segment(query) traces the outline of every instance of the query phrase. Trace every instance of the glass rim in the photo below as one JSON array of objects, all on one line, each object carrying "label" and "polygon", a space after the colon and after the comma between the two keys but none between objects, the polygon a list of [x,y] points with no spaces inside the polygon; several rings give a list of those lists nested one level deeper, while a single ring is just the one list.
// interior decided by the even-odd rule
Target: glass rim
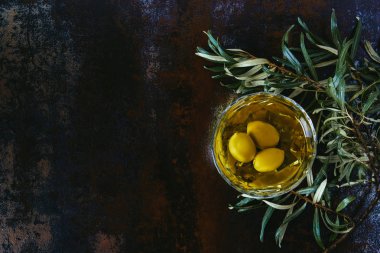
[{"label": "glass rim", "polygon": [[[220,114],[213,127],[212,133],[211,150],[212,157],[214,165],[218,172],[227,183],[236,190],[243,194],[249,195],[251,197],[257,199],[268,199],[280,196],[285,194],[291,191],[301,184],[307,175],[312,172],[312,167],[316,157],[317,149],[317,134],[313,123],[310,117],[303,107],[296,102],[292,99],[283,95],[264,91],[260,92],[251,93],[244,95],[240,96],[229,103],[226,107]],[[222,171],[217,162],[217,159],[214,150],[214,146],[218,129],[222,120],[228,111],[236,104],[242,100],[255,96],[260,96],[258,95],[263,95],[273,97],[277,97],[284,100],[289,102],[297,108],[301,112],[310,128],[312,134],[313,146],[313,151],[311,157],[303,174],[298,180],[285,189],[274,192],[268,195],[260,195],[256,194],[252,191],[243,190],[238,186],[232,183]]]}]

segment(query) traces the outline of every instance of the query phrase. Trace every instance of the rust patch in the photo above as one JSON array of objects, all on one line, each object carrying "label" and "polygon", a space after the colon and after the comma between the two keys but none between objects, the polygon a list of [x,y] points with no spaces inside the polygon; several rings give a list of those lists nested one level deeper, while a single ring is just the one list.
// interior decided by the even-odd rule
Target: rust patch
[{"label": "rust patch", "polygon": [[39,170],[41,175],[43,179],[46,179],[49,175],[51,169],[51,165],[49,160],[45,159],[40,159],[42,160],[38,161],[37,166],[38,170]]},{"label": "rust patch", "polygon": [[0,240],[3,246],[7,244],[12,250],[12,252],[19,252],[28,251],[28,247],[32,245],[37,248],[39,252],[43,251],[45,252],[49,250],[52,244],[52,240],[53,240],[51,228],[49,224],[49,218],[46,216],[41,216],[34,222],[27,224],[19,224],[14,227],[6,226],[2,225],[2,233],[0,233]]},{"label": "rust patch", "polygon": [[121,252],[121,246],[123,241],[121,237],[122,236],[113,235],[109,235],[102,232],[98,232],[95,237],[94,248],[94,253],[117,253]]},{"label": "rust patch", "polygon": [[1,145],[0,148],[0,166],[2,175],[4,178],[1,184],[0,185],[0,189],[11,189],[12,185],[14,181],[14,164],[15,160],[14,153],[14,144],[12,143],[6,143],[8,144]]}]

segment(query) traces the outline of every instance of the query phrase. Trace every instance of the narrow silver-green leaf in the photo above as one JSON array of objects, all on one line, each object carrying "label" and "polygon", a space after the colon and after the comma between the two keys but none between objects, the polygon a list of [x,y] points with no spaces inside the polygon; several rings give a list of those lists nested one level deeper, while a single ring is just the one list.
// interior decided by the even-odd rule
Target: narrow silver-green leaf
[{"label": "narrow silver-green leaf", "polygon": [[208,37],[209,40],[217,50],[221,56],[228,60],[230,62],[237,62],[231,56],[224,51],[217,40],[215,40],[211,33],[211,31],[206,31],[208,32],[204,32]]},{"label": "narrow silver-green leaf", "polygon": [[290,98],[293,98],[299,95],[303,92],[305,91],[301,88],[298,88],[298,87],[294,89],[291,94],[290,93],[288,97]]},{"label": "narrow silver-green leaf", "polygon": [[341,112],[341,110],[335,108],[329,107],[325,107],[327,108],[318,108],[313,111],[313,114],[318,113],[322,111],[328,111],[337,112]]},{"label": "narrow silver-green leaf", "polygon": [[338,29],[337,20],[335,13],[335,10],[333,9],[331,17],[331,31],[332,39],[334,43],[337,48],[340,48],[341,42],[341,38],[340,33]]},{"label": "narrow silver-green leaf", "polygon": [[260,241],[263,242],[264,240],[264,235],[265,229],[274,211],[274,208],[273,208],[269,206],[268,207],[263,217],[262,224],[261,224]]},{"label": "narrow silver-green leaf", "polygon": [[346,207],[353,201],[357,198],[354,196],[349,196],[345,198],[339,203],[339,204],[336,209],[337,212],[340,212],[341,211]]},{"label": "narrow silver-green leaf", "polygon": [[224,71],[224,67],[222,66],[218,66],[212,67],[204,66],[204,68],[212,72],[219,73],[217,72],[222,72]]},{"label": "narrow silver-green leaf", "polygon": [[366,51],[371,58],[378,63],[380,63],[380,57],[373,48],[370,42],[366,40],[365,39],[364,44]]},{"label": "narrow silver-green leaf", "polygon": [[312,41],[313,44],[317,44],[317,42],[323,45],[327,45],[330,44],[323,39],[316,35],[312,33],[308,27],[305,22],[303,22],[298,16],[298,22],[302,29],[306,32],[306,36],[310,38],[307,38]]},{"label": "narrow silver-green leaf", "polygon": [[292,67],[298,74],[302,74],[302,67],[299,61],[298,60],[290,50],[287,45],[288,41],[288,37],[290,32],[294,27],[294,25],[292,25],[287,31],[284,35],[282,41],[282,51],[284,58],[288,60]]},{"label": "narrow silver-green leaf", "polygon": [[292,208],[297,204],[295,203],[294,203],[286,205],[282,205],[268,201],[269,200],[263,200],[263,202],[267,204],[267,205],[272,207],[276,209],[282,210],[286,210]]},{"label": "narrow silver-green leaf", "polygon": [[299,216],[305,209],[307,205],[307,202],[306,202],[294,212],[290,215],[285,218],[283,222],[284,225],[284,223],[288,223],[290,222]]},{"label": "narrow silver-green leaf", "polygon": [[337,59],[333,59],[335,60],[331,60],[319,63],[314,65],[315,68],[320,68],[330,66],[336,63],[337,61]]},{"label": "narrow silver-green leaf", "polygon": [[353,228],[353,224],[349,223],[342,224],[335,222],[332,221],[329,217],[327,213],[328,212],[322,212],[321,210],[321,217],[325,227],[333,233],[338,234],[344,234],[350,232]]},{"label": "narrow silver-green leaf", "polygon": [[379,90],[377,88],[373,91],[372,91],[364,104],[362,108],[362,112],[365,113],[368,111],[375,102],[376,101],[377,101],[380,94]]},{"label": "narrow silver-green leaf", "polygon": [[315,208],[314,212],[313,225],[313,234],[316,241],[319,246],[323,249],[325,248],[325,247],[322,241],[320,229],[319,212],[318,208]]},{"label": "narrow silver-green leaf", "polygon": [[314,187],[315,186],[311,187],[308,187],[298,190],[297,193],[303,195],[308,195],[315,192],[317,188],[318,187]]},{"label": "narrow silver-green leaf", "polygon": [[253,81],[248,81],[244,82],[244,86],[249,88],[261,86],[265,86],[266,85],[266,81],[264,80],[251,80]]},{"label": "narrow silver-green leaf", "polygon": [[312,61],[306,48],[305,44],[304,33],[301,33],[300,38],[300,44],[302,52],[303,55],[308,67],[311,74],[314,79],[314,80],[318,80],[318,77]]},{"label": "narrow silver-green leaf", "polygon": [[359,90],[359,91],[354,94],[350,99],[350,102],[354,100],[361,95],[372,88],[373,88],[373,86],[380,83],[380,80],[378,80],[374,82],[364,88],[360,89]]},{"label": "narrow silver-green leaf", "polygon": [[209,60],[213,62],[224,63],[229,62],[226,59],[220,56],[210,55],[202,53],[194,53],[197,55],[205,59]]},{"label": "narrow silver-green leaf", "polygon": [[[338,235],[338,233],[332,233],[329,239],[330,243],[336,240],[336,239]],[[337,214],[335,224],[338,225],[339,225],[340,220],[339,222],[339,217]]]},{"label": "narrow silver-green leaf", "polygon": [[249,204],[253,202],[257,202],[257,200],[256,199],[243,197],[239,202],[234,205],[237,207],[243,206]]},{"label": "narrow silver-green leaf", "polygon": [[318,45],[317,45],[318,47],[327,51],[335,55],[338,55],[338,50],[334,48],[328,46]]},{"label": "narrow silver-green leaf", "polygon": [[[287,227],[289,223],[282,223],[280,227],[276,230],[275,237],[276,242],[279,247],[281,248],[281,244],[285,234]],[[287,213],[285,217],[285,219],[293,213],[293,208],[290,208]]]},{"label": "narrow silver-green leaf", "polygon": [[258,65],[251,68],[251,69],[244,73],[240,75],[236,75],[236,77],[237,79],[242,78],[246,78],[250,77],[255,74],[262,69],[262,66],[260,65]]},{"label": "narrow silver-green leaf", "polygon": [[316,203],[320,201],[322,197],[326,187],[327,183],[327,179],[325,179],[318,187],[313,198],[313,203]]},{"label": "narrow silver-green leaf", "polygon": [[343,119],[345,119],[348,117],[346,116],[338,116],[334,117],[331,117],[325,120],[323,123],[325,126],[328,122],[332,121],[335,121]]},{"label": "narrow silver-green leaf", "polygon": [[217,49],[211,41],[210,38],[207,43],[208,43],[209,48],[217,55],[219,55],[219,53]]},{"label": "narrow silver-green leaf", "polygon": [[200,47],[197,47],[196,50],[197,52],[205,54],[212,55],[211,53],[204,49]]},{"label": "narrow silver-green leaf", "polygon": [[351,49],[350,56],[352,60],[355,58],[360,41],[361,33],[362,29],[362,25],[361,21],[359,17],[356,17],[357,21],[356,26],[354,32],[353,39],[353,43]]},{"label": "narrow silver-green leaf", "polygon": [[249,67],[259,65],[266,64],[270,62],[267,59],[263,58],[256,58],[254,59],[250,59],[237,63],[234,64],[229,68],[233,69],[231,68],[245,67]]},{"label": "narrow silver-green leaf", "polygon": [[250,195],[246,194],[241,194],[241,196],[247,198],[256,199],[256,198]]}]

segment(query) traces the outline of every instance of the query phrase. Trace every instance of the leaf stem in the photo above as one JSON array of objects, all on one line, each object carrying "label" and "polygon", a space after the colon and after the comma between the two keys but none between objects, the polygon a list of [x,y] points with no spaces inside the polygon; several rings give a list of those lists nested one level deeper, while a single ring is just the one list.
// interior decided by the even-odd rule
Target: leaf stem
[{"label": "leaf stem", "polygon": [[337,212],[319,203],[315,203],[309,198],[300,194],[295,191],[292,190],[291,193],[300,199],[306,202],[311,204],[315,207],[321,209],[325,211],[339,216],[345,219],[346,220],[348,220],[351,225],[354,226],[354,221],[353,223],[352,218],[347,215],[343,214],[344,213]]}]

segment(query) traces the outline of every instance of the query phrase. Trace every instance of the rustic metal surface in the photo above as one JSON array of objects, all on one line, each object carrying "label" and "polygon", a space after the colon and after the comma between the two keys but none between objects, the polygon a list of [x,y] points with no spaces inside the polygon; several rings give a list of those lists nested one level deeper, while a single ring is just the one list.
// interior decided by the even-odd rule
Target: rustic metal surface
[{"label": "rustic metal surface", "polygon": [[[222,41],[225,45],[243,48],[265,58],[278,53],[280,39],[284,31],[301,16],[316,30],[326,34],[331,8],[336,8],[339,21],[345,32],[352,28],[355,16],[360,16],[364,24],[363,37],[373,42],[379,40],[380,22],[380,8],[377,0],[361,1],[285,1],[231,0],[219,1],[183,0],[14,0],[0,1],[0,252],[204,252],[211,253],[234,252],[319,252],[311,234],[311,220],[305,217],[289,228],[281,250],[274,245],[273,233],[281,216],[272,221],[263,244],[258,241],[261,212],[237,214],[226,209],[226,204],[235,201],[236,192],[224,182],[213,167],[208,152],[209,128],[218,106],[225,104],[231,94],[218,85],[202,67],[203,62],[194,56],[195,46],[207,44],[201,32],[210,28],[217,34],[223,34]],[[379,208],[336,252],[379,252],[380,212]]]}]

